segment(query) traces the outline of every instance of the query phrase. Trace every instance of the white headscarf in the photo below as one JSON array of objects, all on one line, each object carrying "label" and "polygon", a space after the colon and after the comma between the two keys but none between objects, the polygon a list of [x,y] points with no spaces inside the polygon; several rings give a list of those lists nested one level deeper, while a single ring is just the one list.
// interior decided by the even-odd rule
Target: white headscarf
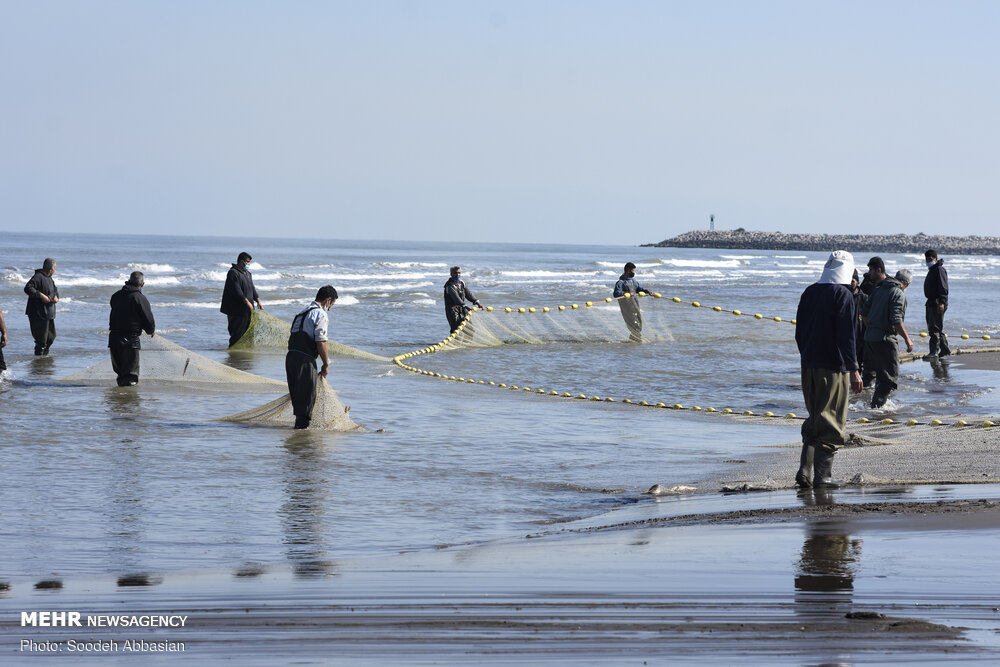
[{"label": "white headscarf", "polygon": [[823,272],[817,283],[824,284],[835,284],[850,285],[855,268],[853,255],[846,251],[838,250],[831,253],[824,266]]}]

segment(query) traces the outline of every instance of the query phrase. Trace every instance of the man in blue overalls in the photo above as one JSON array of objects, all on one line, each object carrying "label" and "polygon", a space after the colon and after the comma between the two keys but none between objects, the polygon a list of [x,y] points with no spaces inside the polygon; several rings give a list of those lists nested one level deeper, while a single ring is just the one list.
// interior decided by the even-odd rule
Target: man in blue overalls
[{"label": "man in blue overalls", "polygon": [[[317,393],[318,376],[328,377],[329,361],[327,341],[328,321],[327,313],[339,296],[334,287],[327,285],[319,289],[315,299],[307,308],[296,315],[292,322],[286,357],[286,376],[295,419],[294,429],[305,429],[310,424]],[[315,363],[318,356],[322,361],[322,366],[318,372]]]}]

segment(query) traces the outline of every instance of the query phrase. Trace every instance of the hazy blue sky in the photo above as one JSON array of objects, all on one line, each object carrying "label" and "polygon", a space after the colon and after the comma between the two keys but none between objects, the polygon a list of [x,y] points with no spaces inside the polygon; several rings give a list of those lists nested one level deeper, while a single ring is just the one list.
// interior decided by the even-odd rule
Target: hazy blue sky
[{"label": "hazy blue sky", "polygon": [[715,220],[718,227],[794,232],[846,231],[997,234],[1000,215],[1000,1],[710,1],[418,1],[0,0],[0,229],[432,240],[618,243],[657,241]]}]

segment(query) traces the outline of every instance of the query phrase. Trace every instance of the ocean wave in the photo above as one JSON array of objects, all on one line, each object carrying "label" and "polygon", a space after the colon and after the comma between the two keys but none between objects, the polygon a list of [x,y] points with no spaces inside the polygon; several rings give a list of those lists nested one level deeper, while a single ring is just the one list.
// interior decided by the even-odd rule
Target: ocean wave
[{"label": "ocean wave", "polygon": [[17,273],[9,273],[3,275],[0,279],[5,282],[22,283],[27,283],[29,278]]},{"label": "ocean wave", "polygon": [[417,305],[428,305],[432,306],[439,302],[435,300],[430,298],[418,298],[420,299],[415,299],[410,303]]},{"label": "ocean wave", "polygon": [[412,261],[408,262],[377,262],[373,265],[379,267],[402,268],[402,269],[418,267],[439,269],[442,268],[449,268],[449,264],[444,263],[424,262],[418,261]]},{"label": "ocean wave", "polygon": [[130,263],[125,266],[133,271],[140,271],[144,273],[174,273],[178,270],[168,264],[144,263]]},{"label": "ocean wave", "polygon": [[[579,272],[569,271],[530,270],[526,271],[506,271],[500,270],[499,275],[506,277],[546,277],[569,278],[585,278],[603,274],[602,272],[594,271]],[[604,275],[611,275],[606,273]]]},{"label": "ocean wave", "polygon": [[366,273],[362,272],[356,273],[334,273],[320,272],[318,273],[297,273],[293,275],[298,280],[321,281],[354,282],[363,281],[370,281],[374,279],[384,280],[388,279],[397,280],[426,280],[430,277],[423,273]]},{"label": "ocean wave", "polygon": [[723,259],[732,260],[743,260],[764,259],[768,259],[768,256],[758,255],[720,255],[719,257]]},{"label": "ocean wave", "polygon": [[676,267],[705,268],[735,268],[741,266],[740,262],[736,260],[694,260],[668,259],[663,261],[664,265]]}]

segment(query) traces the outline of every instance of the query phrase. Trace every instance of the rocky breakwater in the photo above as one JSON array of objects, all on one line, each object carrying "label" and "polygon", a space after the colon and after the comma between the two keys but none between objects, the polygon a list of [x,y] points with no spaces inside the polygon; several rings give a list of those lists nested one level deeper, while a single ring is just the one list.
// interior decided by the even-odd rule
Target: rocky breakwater
[{"label": "rocky breakwater", "polygon": [[916,235],[900,234],[889,235],[879,234],[787,234],[779,232],[764,232],[739,229],[724,231],[691,231],[657,243],[642,244],[644,247],[713,248],[738,249],[816,251],[826,252],[836,249],[846,250],[851,252],[922,253],[929,248],[933,248],[943,255],[1000,255],[1000,237],[968,236]]}]

